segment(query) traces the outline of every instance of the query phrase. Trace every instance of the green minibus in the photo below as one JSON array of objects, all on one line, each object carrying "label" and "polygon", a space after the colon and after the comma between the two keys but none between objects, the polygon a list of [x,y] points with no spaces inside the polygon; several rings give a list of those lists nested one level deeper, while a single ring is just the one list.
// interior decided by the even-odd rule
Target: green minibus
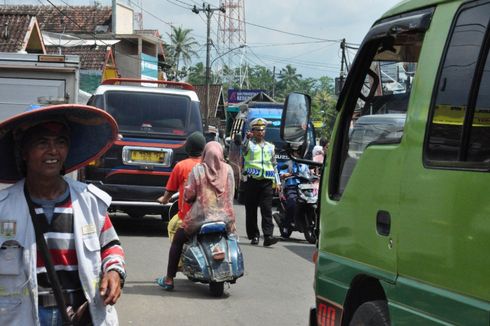
[{"label": "green minibus", "polygon": [[[370,29],[360,47],[337,102],[338,113],[322,175],[319,200],[318,242],[315,258],[315,283],[316,305],[310,313],[310,325],[490,325],[490,194],[490,96],[490,1],[468,1],[413,0],[402,2],[387,12]],[[289,143],[302,143],[303,152],[307,148],[306,123],[310,116],[310,98],[305,94],[293,93],[288,96],[282,118],[281,136]],[[377,130],[362,147],[359,138],[354,139],[357,121],[364,121],[363,116],[384,115],[403,115],[403,121],[397,129],[376,125]]]}]

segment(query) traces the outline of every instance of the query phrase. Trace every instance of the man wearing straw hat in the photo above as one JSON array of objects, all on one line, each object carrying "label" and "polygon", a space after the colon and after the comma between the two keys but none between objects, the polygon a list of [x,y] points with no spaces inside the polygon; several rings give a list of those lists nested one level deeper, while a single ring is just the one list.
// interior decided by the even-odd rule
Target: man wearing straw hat
[{"label": "man wearing straw hat", "polygon": [[[88,305],[89,311],[84,324],[103,325],[118,325],[117,315],[113,306],[120,296],[125,274],[124,252],[107,213],[111,197],[93,185],[84,184],[62,175],[81,167],[105,153],[117,138],[117,126],[113,118],[105,112],[93,107],[78,105],[57,105],[37,109],[14,116],[0,123],[0,182],[16,183],[0,193],[0,305],[7,308],[0,313],[0,325],[59,325],[67,323],[68,314],[58,307],[71,307],[72,311],[80,311],[79,307]],[[44,257],[52,262],[47,264]]]}]

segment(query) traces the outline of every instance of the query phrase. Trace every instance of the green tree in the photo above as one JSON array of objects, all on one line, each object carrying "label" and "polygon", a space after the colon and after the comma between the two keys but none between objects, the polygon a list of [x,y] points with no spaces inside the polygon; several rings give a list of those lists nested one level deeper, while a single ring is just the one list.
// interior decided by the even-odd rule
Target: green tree
[{"label": "green tree", "polygon": [[178,80],[179,75],[183,74],[179,70],[179,65],[182,60],[187,66],[190,62],[193,57],[198,55],[195,49],[198,45],[194,38],[190,34],[193,29],[186,29],[179,27],[172,26],[171,29],[172,29],[170,35],[169,33],[170,41],[167,47],[168,52],[170,60],[170,64],[172,65],[173,77],[176,80]]},{"label": "green tree", "polygon": [[288,64],[284,69],[283,67],[279,73],[277,87],[277,93],[280,97],[284,98],[290,92],[298,90],[302,76],[296,72],[296,68]]},{"label": "green tree", "polygon": [[255,89],[261,89],[266,90],[268,93],[272,93],[272,88],[274,80],[274,77],[271,70],[263,66],[256,66],[249,68],[249,80],[250,88]]},{"label": "green tree", "polygon": [[322,121],[324,127],[317,129],[317,137],[325,137],[330,140],[332,130],[334,125],[337,114],[336,107],[336,96],[331,93],[326,89],[324,89],[317,92],[312,99],[312,121]]},{"label": "green tree", "polygon": [[204,63],[200,62],[195,65],[190,67],[187,81],[192,84],[195,85],[201,85],[205,84],[205,68]]}]

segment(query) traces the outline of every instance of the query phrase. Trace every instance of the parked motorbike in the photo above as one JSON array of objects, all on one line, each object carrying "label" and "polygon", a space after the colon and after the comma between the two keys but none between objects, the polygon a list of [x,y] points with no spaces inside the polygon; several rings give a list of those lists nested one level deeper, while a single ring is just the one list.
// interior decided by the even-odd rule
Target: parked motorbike
[{"label": "parked motorbike", "polygon": [[[243,255],[238,243],[238,237],[234,234],[228,234],[226,227],[226,223],[220,221],[216,222],[207,222],[201,225],[199,229],[184,246],[181,257],[182,263],[182,272],[190,281],[209,284],[209,288],[212,295],[216,297],[221,297],[224,292],[224,287],[225,283],[235,284],[236,280],[244,275],[244,264]],[[178,210],[178,192],[172,196],[170,203],[165,205],[169,215],[169,221]]]},{"label": "parked motorbike", "polygon": [[[279,228],[282,238],[289,238],[293,231],[298,231],[303,233],[305,238],[309,243],[314,244],[316,241],[315,229],[318,194],[318,187],[319,177],[311,173],[299,172],[293,172],[292,175],[282,180],[281,194],[279,194],[280,202],[277,211],[273,211],[273,217]],[[297,195],[295,205],[294,221],[287,221],[286,210],[286,186],[287,180],[293,178],[299,181],[296,187]]]},{"label": "parked motorbike", "polygon": [[222,297],[224,290],[224,284],[227,282],[233,284],[244,274],[244,267],[243,256],[236,235],[227,233],[225,222],[207,222],[202,225],[199,230],[184,247],[182,255],[183,261],[183,267],[182,271],[191,281],[209,284],[209,288],[212,295],[216,297]]}]

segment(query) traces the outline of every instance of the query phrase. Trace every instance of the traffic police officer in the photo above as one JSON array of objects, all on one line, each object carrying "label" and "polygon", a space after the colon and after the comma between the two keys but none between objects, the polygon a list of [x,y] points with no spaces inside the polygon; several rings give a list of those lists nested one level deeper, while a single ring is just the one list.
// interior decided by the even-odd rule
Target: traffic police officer
[{"label": "traffic police officer", "polygon": [[262,229],[264,237],[263,246],[270,246],[277,243],[278,239],[273,236],[272,208],[273,192],[280,184],[276,166],[276,162],[274,150],[274,145],[264,140],[265,132],[268,121],[262,118],[258,118],[250,121],[251,132],[247,132],[247,136],[243,144],[244,166],[243,171],[245,182],[245,188],[246,228],[248,237],[251,241],[252,246],[259,244],[259,230],[257,224],[257,207],[260,206],[262,221]]}]

